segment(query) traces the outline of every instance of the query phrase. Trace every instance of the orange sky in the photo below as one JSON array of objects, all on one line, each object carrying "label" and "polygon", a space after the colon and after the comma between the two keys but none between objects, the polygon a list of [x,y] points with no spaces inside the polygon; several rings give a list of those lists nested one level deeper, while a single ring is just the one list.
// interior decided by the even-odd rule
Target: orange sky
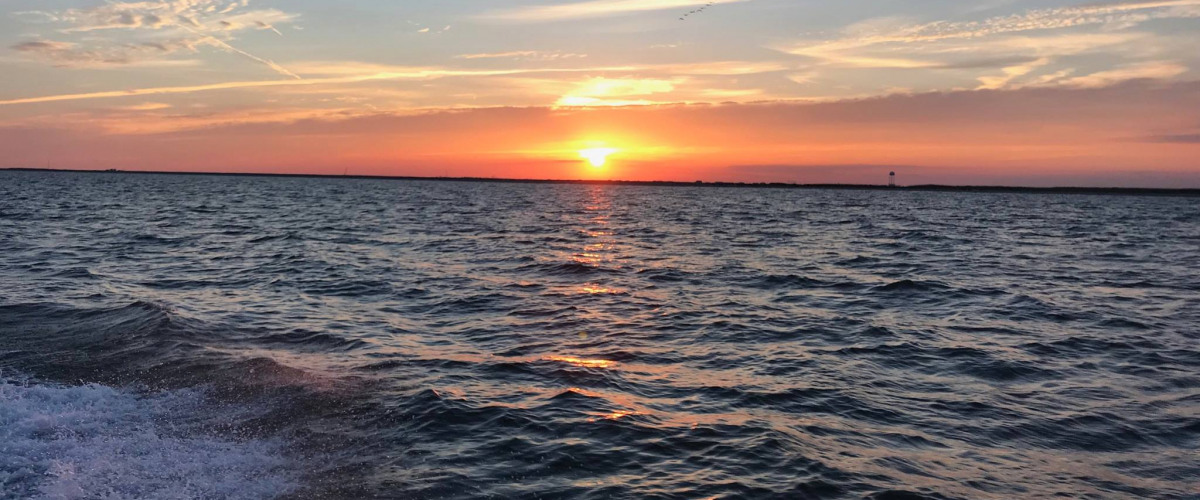
[{"label": "orange sky", "polygon": [[[750,181],[882,183],[888,170],[899,170],[901,183],[978,183],[982,184],[1200,186],[1200,153],[1195,132],[1200,125],[1200,83],[1165,83],[1142,81],[1095,89],[1049,88],[931,93],[818,103],[783,102],[583,108],[511,107],[333,115],[301,113],[284,121],[272,116],[208,114],[182,120],[174,111],[97,111],[81,122],[30,122],[4,128],[0,140],[9,165],[71,168],[343,174],[503,177],[507,178]],[[616,149],[603,168],[592,168],[577,151],[595,147]]]}]

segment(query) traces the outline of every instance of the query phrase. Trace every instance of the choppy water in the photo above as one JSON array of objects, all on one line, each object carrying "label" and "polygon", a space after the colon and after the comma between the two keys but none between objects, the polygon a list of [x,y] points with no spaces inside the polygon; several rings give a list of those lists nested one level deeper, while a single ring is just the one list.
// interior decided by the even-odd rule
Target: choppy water
[{"label": "choppy water", "polygon": [[1187,198],[603,186],[0,172],[0,497],[91,498],[879,498],[1200,497],[1200,202]]}]

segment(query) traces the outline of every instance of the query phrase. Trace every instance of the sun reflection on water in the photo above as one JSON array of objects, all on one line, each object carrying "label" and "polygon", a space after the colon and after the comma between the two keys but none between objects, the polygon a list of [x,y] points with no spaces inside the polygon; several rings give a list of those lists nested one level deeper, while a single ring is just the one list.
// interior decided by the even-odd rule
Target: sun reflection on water
[{"label": "sun reflection on water", "polygon": [[620,293],[614,289],[595,284],[586,284],[579,288],[580,292],[587,294],[597,295],[598,294],[609,294]]},{"label": "sun reflection on water", "polygon": [[617,362],[603,359],[588,359],[565,356],[550,356],[543,359],[550,361],[562,362],[585,368],[593,368],[608,369],[617,365]]},{"label": "sun reflection on water", "polygon": [[615,421],[630,416],[641,415],[645,414],[643,412],[628,410],[616,410],[608,413],[596,414],[596,417],[588,419],[588,422],[595,422],[601,419]]}]

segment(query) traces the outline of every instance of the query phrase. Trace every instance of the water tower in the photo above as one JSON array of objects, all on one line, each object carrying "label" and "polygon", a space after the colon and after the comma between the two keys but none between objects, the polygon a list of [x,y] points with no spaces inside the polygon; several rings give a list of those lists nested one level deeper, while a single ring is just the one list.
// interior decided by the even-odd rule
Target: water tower
[{"label": "water tower", "polygon": [[892,170],[889,174],[889,182],[888,186],[891,187],[895,187],[895,181],[896,173]]}]

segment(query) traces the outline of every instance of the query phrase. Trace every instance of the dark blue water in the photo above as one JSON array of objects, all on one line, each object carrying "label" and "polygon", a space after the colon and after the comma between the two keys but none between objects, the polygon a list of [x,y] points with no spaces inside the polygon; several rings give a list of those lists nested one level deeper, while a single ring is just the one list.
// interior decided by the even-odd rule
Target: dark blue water
[{"label": "dark blue water", "polygon": [[1200,204],[1194,198],[566,185],[0,172],[0,498],[1047,498],[1200,498]]}]

